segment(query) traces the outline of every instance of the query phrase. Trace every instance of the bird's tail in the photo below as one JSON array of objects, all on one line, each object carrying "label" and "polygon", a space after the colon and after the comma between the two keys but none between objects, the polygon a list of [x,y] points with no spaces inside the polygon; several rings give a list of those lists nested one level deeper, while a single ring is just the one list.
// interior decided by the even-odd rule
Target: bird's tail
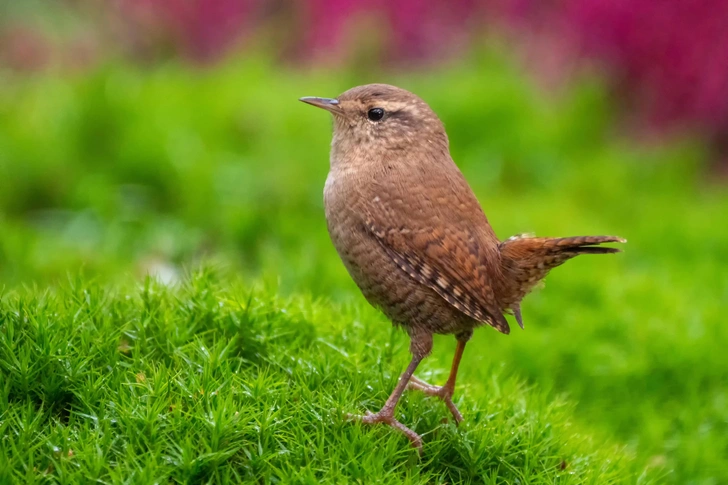
[{"label": "bird's tail", "polygon": [[605,254],[621,252],[616,248],[599,246],[605,243],[625,243],[625,239],[614,236],[586,236],[559,238],[544,238],[524,236],[515,236],[502,242],[499,246],[503,272],[509,282],[513,284],[512,292],[514,299],[511,305],[520,323],[520,312],[518,308],[518,303],[530,290],[544,278],[551,269],[580,254]]},{"label": "bird's tail", "polygon": [[614,236],[586,236],[559,238],[544,238],[524,236],[515,236],[502,242],[499,247],[505,270],[514,271],[519,274],[519,280],[523,278],[536,282],[546,276],[549,270],[580,254],[604,254],[620,252],[618,248],[599,246],[605,243],[625,243],[625,239]]}]

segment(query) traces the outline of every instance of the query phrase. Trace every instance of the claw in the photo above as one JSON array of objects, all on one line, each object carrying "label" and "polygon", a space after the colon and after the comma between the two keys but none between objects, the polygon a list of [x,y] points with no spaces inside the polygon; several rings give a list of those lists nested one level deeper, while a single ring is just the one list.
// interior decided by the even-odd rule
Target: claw
[{"label": "claw", "polygon": [[513,308],[513,312],[516,320],[522,330],[524,327],[524,325],[522,320],[522,316],[521,312],[520,305],[515,305]]},{"label": "claw", "polygon": [[450,411],[457,425],[458,424],[463,421],[462,415],[452,401],[453,389],[446,386],[434,386],[429,384],[414,376],[412,376],[408,384],[407,388],[411,390],[418,390],[429,396],[435,396],[441,399],[446,405]]},{"label": "claw", "polygon": [[364,415],[347,414],[347,418],[350,420],[357,420],[365,424],[371,424],[384,423],[398,430],[406,436],[410,440],[412,447],[416,448],[418,453],[422,454],[422,439],[418,434],[395,419],[392,413],[383,410],[377,413],[372,413],[367,410]]}]

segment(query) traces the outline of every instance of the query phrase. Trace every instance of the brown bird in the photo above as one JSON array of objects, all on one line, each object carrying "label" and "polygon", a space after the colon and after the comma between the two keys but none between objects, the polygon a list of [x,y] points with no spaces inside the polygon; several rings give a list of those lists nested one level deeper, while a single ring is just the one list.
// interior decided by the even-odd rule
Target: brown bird
[{"label": "brown bird", "polygon": [[[485,323],[505,334],[510,332],[504,313],[511,313],[522,328],[520,301],[551,269],[578,255],[616,253],[619,249],[597,246],[602,243],[625,242],[622,238],[611,236],[548,238],[515,236],[501,242],[491,227],[474,194],[449,154],[449,142],[442,122],[427,104],[416,95],[391,85],[372,84],[352,88],[336,98],[305,97],[300,100],[333,113],[334,124],[329,171],[324,190],[325,212],[330,237],[347,270],[368,301],[409,334],[412,359],[389,398],[379,412],[353,417],[364,423],[386,423],[402,432],[421,450],[422,438],[395,418],[394,410],[405,388],[417,389],[443,400],[458,424],[463,418],[452,400],[459,364],[466,344],[475,328]],[[431,351],[434,333],[456,335],[457,345],[449,377],[443,386],[432,386],[412,376],[418,365]]]}]

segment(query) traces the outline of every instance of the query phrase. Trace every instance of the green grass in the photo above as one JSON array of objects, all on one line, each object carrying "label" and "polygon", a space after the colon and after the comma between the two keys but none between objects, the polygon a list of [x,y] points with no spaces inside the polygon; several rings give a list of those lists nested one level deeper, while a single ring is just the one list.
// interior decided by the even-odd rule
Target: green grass
[{"label": "green grass", "polygon": [[[545,95],[500,56],[482,53],[468,63],[426,73],[288,72],[251,58],[201,71],[170,64],[147,70],[113,64],[84,75],[19,77],[0,72],[0,280],[5,287],[0,305],[2,473],[69,483],[93,475],[107,481],[203,481],[227,477],[308,482],[382,481],[520,483],[673,483],[716,484],[728,482],[728,328],[722,320],[728,301],[728,195],[706,177],[701,149],[686,141],[644,148],[615,136],[613,111],[598,82],[587,78],[564,93]],[[504,337],[487,328],[478,331],[466,350],[456,397],[468,421],[459,430],[439,421],[448,414],[442,404],[409,392],[400,411],[403,420],[425,435],[425,453],[419,462],[401,437],[384,428],[368,429],[341,423],[341,413],[380,407],[407,361],[406,340],[364,302],[337,258],[326,233],[321,194],[327,167],[330,121],[325,114],[295,101],[300,95],[335,95],[353,85],[376,80],[400,84],[421,94],[445,120],[454,154],[500,237],[527,231],[543,235],[617,234],[629,240],[622,255],[578,258],[555,270],[523,306],[526,329]],[[433,382],[444,382],[454,346],[452,338],[441,337],[417,374]],[[167,274],[178,286],[141,285],[147,272]],[[200,267],[219,269],[187,280],[184,269]]]},{"label": "green grass", "polygon": [[458,401],[469,420],[459,428],[441,421],[448,413],[440,402],[409,392],[398,412],[425,437],[422,460],[403,436],[385,427],[365,427],[345,422],[343,414],[381,406],[408,357],[407,337],[391,329],[374,311],[347,310],[301,297],[282,302],[271,292],[224,286],[208,274],[199,274],[174,291],[153,283],[111,291],[79,278],[54,291],[22,291],[4,294],[0,316],[0,368],[5,376],[1,401],[0,481],[33,483],[46,477],[63,484],[90,480],[146,483],[173,482],[194,483],[247,480],[257,482],[328,483],[452,483],[467,479],[482,483],[620,483],[635,473],[634,464],[616,446],[600,447],[569,423],[569,408],[561,400],[529,388],[492,365],[468,369]]}]

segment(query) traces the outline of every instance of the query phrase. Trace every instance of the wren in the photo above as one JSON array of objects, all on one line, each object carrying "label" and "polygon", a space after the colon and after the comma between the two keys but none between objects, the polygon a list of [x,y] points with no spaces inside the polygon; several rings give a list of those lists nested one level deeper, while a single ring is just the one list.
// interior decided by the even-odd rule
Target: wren
[{"label": "wren", "polygon": [[[368,301],[409,334],[412,359],[380,412],[350,417],[365,423],[385,423],[403,432],[415,447],[422,449],[421,437],[396,419],[393,411],[406,387],[443,399],[457,424],[464,419],[452,400],[459,365],[465,346],[476,327],[486,324],[505,334],[511,332],[504,314],[512,314],[523,329],[520,302],[551,269],[578,255],[616,253],[618,249],[598,245],[626,241],[616,236],[591,236],[556,238],[517,236],[501,241],[496,235],[470,187],[450,156],[448,138],[441,120],[422,99],[406,90],[384,84],[371,84],[353,88],[334,98],[303,97],[301,101],[329,111],[333,116],[333,136],[330,155],[330,169],[324,189],[325,214],[330,237],[347,270]],[[418,365],[431,351],[434,334],[453,334],[458,341],[448,380],[443,386],[432,386],[412,376]]]}]

